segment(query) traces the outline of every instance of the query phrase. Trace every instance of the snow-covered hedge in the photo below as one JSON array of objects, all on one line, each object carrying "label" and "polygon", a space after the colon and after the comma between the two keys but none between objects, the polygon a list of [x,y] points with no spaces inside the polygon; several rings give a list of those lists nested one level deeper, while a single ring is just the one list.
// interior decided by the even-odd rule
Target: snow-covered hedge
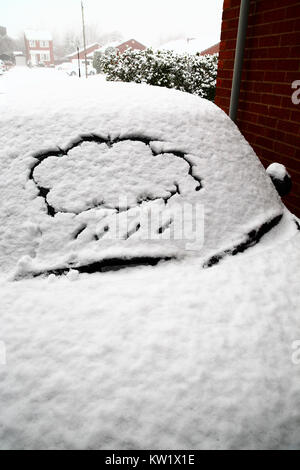
[{"label": "snow-covered hedge", "polygon": [[129,49],[120,55],[116,50],[110,50],[108,53],[95,55],[94,65],[98,73],[105,73],[107,80],[116,81],[143,83],[181,90],[212,100],[214,99],[216,82],[218,55],[206,56],[186,54],[178,54],[172,51],[163,50],[161,51],[155,51],[152,49],[147,49],[143,51]]}]

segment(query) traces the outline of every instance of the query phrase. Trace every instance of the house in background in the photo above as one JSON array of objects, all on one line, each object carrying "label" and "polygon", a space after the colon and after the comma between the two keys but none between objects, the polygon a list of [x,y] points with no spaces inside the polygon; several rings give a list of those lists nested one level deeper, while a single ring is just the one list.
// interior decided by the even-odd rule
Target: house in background
[{"label": "house in background", "polygon": [[7,34],[7,28],[3,26],[0,26],[0,37],[6,36]]},{"label": "house in background", "polygon": [[27,63],[33,66],[41,65],[50,66],[54,66],[53,42],[52,37],[50,33],[46,31],[42,31],[26,30],[24,34],[25,47],[26,51],[26,57]]},{"label": "house in background", "polygon": [[219,53],[220,47],[220,43],[218,43],[204,50],[199,54],[201,55],[213,55]]},{"label": "house in background", "polygon": [[120,44],[119,42],[114,42],[108,43],[98,49],[99,50],[97,50],[93,52],[105,53],[109,53],[115,51],[121,53],[122,53],[128,49],[139,50],[145,50],[146,48],[147,47],[134,39],[130,39]]},{"label": "house in background", "polygon": [[[283,199],[288,208],[300,217],[300,102],[292,97],[296,93],[295,84],[300,78],[300,5],[299,0],[250,0],[240,95],[236,123],[243,134],[253,148],[265,167],[274,162],[279,162],[286,166],[292,178],[293,187],[291,193]],[[222,29],[215,103],[229,114],[237,34],[240,10],[241,0],[225,0],[223,7]]]},{"label": "house in background", "polygon": [[162,44],[155,48],[155,50],[165,50],[172,51],[178,54],[187,54],[196,55],[194,54],[207,55],[205,54],[213,55],[219,52],[219,48],[220,42],[211,47],[207,48],[207,37],[199,38],[191,38],[179,39],[175,40]]},{"label": "house in background", "polygon": [[14,51],[13,53],[14,57],[14,61],[16,66],[26,66],[26,58],[22,51]]},{"label": "house in background", "polygon": [[126,50],[130,48],[136,50],[145,50],[146,48],[147,47],[134,39],[131,39],[118,45],[116,48],[120,53],[122,53]]},{"label": "house in background", "polygon": [[[92,64],[94,52],[100,48],[101,47],[99,43],[96,42],[86,46],[86,49],[83,48],[79,49],[79,58],[81,65],[84,65],[85,61],[85,56],[86,54],[88,64]],[[78,52],[77,50],[68,55],[64,58],[67,60],[71,62],[75,65],[77,65],[78,61]]]}]

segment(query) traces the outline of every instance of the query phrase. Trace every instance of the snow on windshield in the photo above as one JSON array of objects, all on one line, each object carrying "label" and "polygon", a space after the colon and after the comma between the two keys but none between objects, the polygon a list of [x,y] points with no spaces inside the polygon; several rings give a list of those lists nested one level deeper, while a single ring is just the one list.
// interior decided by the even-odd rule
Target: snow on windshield
[{"label": "snow on windshield", "polygon": [[[269,178],[253,151],[236,127],[222,111],[210,102],[189,94],[140,84],[107,83],[100,77],[84,80],[66,78],[54,71],[39,70],[29,71],[25,70],[20,88],[20,71],[11,72],[0,85],[1,118],[0,185],[2,203],[0,244],[1,248],[0,265],[5,272],[16,268],[19,274],[48,272],[52,270],[81,266],[111,258],[126,259],[145,257],[164,259],[193,255],[203,260],[247,242],[250,233],[257,232],[262,225],[279,221],[283,207]],[[196,220],[199,226],[196,232],[197,250],[188,250],[186,241],[195,242],[193,236],[173,237],[178,214],[183,212],[184,223]],[[150,232],[146,234],[141,222],[147,208],[159,215]],[[112,229],[117,224],[119,229],[117,238]],[[193,213],[186,206],[200,209]]]}]

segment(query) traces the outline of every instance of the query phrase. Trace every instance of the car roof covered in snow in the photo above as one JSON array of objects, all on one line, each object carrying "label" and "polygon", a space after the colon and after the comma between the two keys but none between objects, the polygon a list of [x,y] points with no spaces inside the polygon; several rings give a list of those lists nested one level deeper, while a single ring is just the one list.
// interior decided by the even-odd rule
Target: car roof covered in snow
[{"label": "car roof covered in snow", "polygon": [[[284,207],[269,177],[250,146],[227,115],[211,102],[186,93],[141,84],[123,83],[108,83],[99,77],[83,80],[57,77],[55,71],[36,71],[35,75],[24,71],[23,86],[12,92],[13,85],[8,85],[1,99],[0,191],[3,204],[0,220],[2,228],[0,236],[0,266],[5,270],[17,269],[18,276],[29,273],[35,274],[89,265],[106,260],[146,258],[161,259],[179,258],[183,256],[198,256],[204,265],[220,256],[251,244],[280,220]],[[200,221],[199,244],[193,246],[194,237],[171,237],[172,226],[180,211],[184,211],[184,219]],[[145,209],[159,212],[161,219],[149,238],[140,223]],[[38,86],[33,82],[48,74],[50,78]],[[114,231],[117,224],[120,236],[116,237]]]}]

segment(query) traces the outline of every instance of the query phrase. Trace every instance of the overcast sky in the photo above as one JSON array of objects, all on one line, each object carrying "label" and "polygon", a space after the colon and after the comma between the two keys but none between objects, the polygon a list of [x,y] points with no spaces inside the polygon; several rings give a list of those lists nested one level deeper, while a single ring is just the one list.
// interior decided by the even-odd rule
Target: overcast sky
[{"label": "overcast sky", "polygon": [[[155,45],[176,36],[202,38],[205,48],[219,41],[223,0],[88,0],[84,0],[86,20],[87,26],[97,27],[100,34],[112,31],[120,31],[126,40],[133,37],[147,45]],[[25,29],[47,29],[54,33],[60,33],[69,29],[79,29],[81,18],[80,0],[1,0],[0,13],[0,19],[1,25],[6,26],[9,35],[14,37],[19,34]]]}]

